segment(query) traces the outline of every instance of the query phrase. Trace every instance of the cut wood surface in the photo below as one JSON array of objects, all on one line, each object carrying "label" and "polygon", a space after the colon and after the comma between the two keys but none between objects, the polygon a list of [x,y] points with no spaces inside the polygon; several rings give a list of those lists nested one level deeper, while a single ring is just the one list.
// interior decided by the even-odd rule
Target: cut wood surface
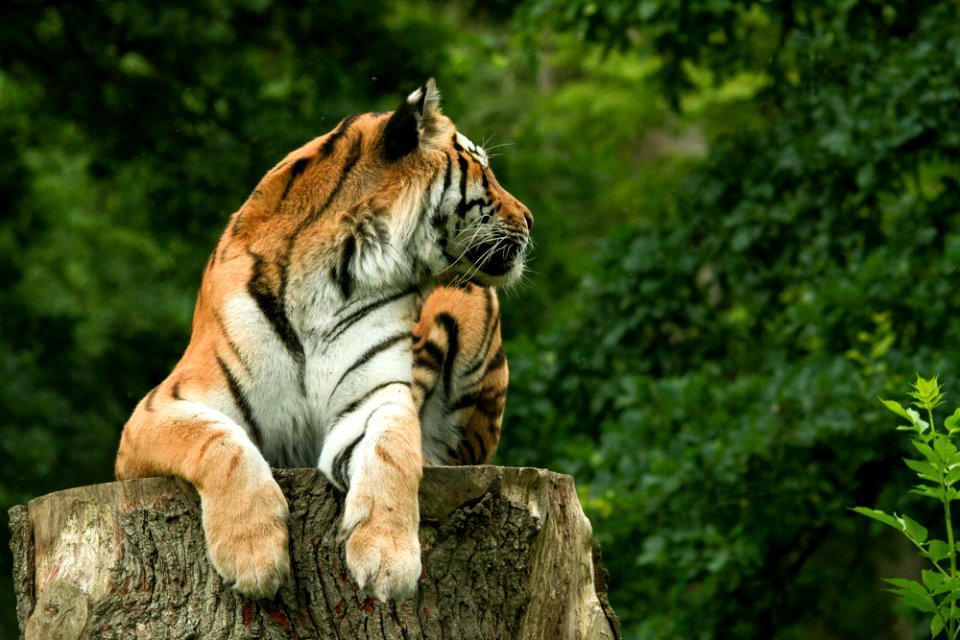
[{"label": "cut wood surface", "polygon": [[343,500],[316,469],[275,470],[275,475],[289,502],[293,576],[272,601],[249,601],[226,587],[206,558],[198,495],[187,483],[171,478],[155,478],[81,487],[44,496],[10,510],[17,604],[22,636],[28,640],[277,638],[412,639],[619,639],[618,621],[607,603],[605,577],[589,524],[580,507],[571,477],[537,469],[486,467],[426,467],[420,492],[423,571],[415,598],[401,603],[383,603],[357,588],[347,570],[337,532]]}]

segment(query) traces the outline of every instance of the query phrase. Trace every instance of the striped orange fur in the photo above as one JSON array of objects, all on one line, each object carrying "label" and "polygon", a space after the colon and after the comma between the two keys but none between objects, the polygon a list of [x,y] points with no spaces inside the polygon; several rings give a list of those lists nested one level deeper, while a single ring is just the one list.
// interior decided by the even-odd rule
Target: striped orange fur
[{"label": "striped orange fur", "polygon": [[352,115],[327,134],[294,151],[268,172],[232,219],[204,269],[188,348],[170,375],[138,403],[122,434],[116,464],[118,479],[170,474],[192,482],[200,494],[209,556],[217,571],[241,593],[254,598],[272,597],[289,576],[287,506],[269,466],[316,466],[346,494],[342,527],[348,566],[359,584],[383,599],[404,597],[415,590],[420,573],[417,492],[423,464],[489,463],[498,442],[508,372],[500,341],[499,308],[493,287],[508,285],[520,278],[533,220],[528,210],[497,183],[483,150],[461,134],[439,108],[439,95],[432,79],[408,96],[394,113]]}]

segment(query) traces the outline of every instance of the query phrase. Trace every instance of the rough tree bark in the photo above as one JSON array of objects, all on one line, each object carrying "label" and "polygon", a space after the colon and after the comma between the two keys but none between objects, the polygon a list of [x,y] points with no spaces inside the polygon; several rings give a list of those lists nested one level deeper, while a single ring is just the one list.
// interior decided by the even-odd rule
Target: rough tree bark
[{"label": "rough tree bark", "polygon": [[618,623],[606,599],[605,576],[588,522],[580,508],[571,477],[535,469],[494,467],[426,468],[421,488],[421,539],[424,569],[417,597],[406,603],[384,604],[357,589],[346,569],[341,545],[335,538],[343,500],[316,470],[277,470],[276,475],[291,509],[291,553],[294,577],[271,602],[251,602],[226,588],[205,557],[198,496],[187,483],[167,477],[83,487],[47,495],[10,510],[18,616],[26,640],[126,639],[353,638],[362,639],[619,639]]}]

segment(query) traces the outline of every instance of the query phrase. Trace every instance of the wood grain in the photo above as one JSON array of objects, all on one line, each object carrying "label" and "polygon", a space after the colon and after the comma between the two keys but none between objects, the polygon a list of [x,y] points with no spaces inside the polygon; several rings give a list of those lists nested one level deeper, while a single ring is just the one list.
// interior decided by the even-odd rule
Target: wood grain
[{"label": "wood grain", "polygon": [[10,511],[21,636],[29,640],[241,638],[446,639],[619,639],[616,618],[606,601],[605,580],[588,522],[580,508],[571,477],[536,469],[485,467],[427,467],[420,489],[423,572],[416,597],[403,603],[383,603],[356,588],[347,570],[336,532],[344,500],[315,469],[274,471],[291,507],[291,554],[294,576],[272,601],[249,601],[228,589],[206,558],[197,493],[187,483],[171,478],[155,478],[82,487],[47,495]]}]

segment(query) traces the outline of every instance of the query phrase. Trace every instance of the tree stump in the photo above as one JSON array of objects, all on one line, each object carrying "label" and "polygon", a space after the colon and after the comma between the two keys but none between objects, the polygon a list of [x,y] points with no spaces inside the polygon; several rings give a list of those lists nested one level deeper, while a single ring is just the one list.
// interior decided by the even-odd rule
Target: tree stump
[{"label": "tree stump", "polygon": [[227,588],[206,557],[197,493],[185,482],[171,478],[155,478],[81,487],[47,495],[10,510],[18,614],[22,636],[28,640],[146,639],[333,638],[355,639],[619,639],[618,623],[606,600],[605,572],[570,477],[536,469],[495,467],[426,467],[420,492],[423,571],[417,595],[410,601],[384,604],[356,587],[346,567],[341,543],[335,539],[344,499],[315,469],[275,470],[290,507],[292,577],[272,601],[250,601]]}]

